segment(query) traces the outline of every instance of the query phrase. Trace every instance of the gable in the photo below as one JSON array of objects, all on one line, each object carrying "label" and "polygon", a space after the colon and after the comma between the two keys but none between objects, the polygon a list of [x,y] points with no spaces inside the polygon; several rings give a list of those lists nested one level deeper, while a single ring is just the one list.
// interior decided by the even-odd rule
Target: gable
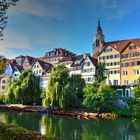
[{"label": "gable", "polygon": [[43,69],[39,62],[37,61],[33,64],[32,69]]},{"label": "gable", "polygon": [[139,52],[140,50],[140,46],[139,46],[134,43],[129,43],[124,49],[122,52],[123,53],[135,52]]},{"label": "gable", "polygon": [[84,59],[82,66],[82,68],[89,67],[95,68],[94,64],[92,62],[88,56]]},{"label": "gable", "polygon": [[117,55],[119,53],[116,49],[111,46],[106,46],[101,52],[99,55],[99,56],[103,56],[106,55],[104,56],[116,53]]}]

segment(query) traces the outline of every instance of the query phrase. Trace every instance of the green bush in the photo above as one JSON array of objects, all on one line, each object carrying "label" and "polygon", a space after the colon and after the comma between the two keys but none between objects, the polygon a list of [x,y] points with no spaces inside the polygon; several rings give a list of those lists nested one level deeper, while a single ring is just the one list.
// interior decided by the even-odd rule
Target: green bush
[{"label": "green bush", "polygon": [[130,110],[126,109],[119,109],[113,112],[113,115],[114,113],[116,117],[121,117],[128,118],[132,117],[132,112],[131,114]]},{"label": "green bush", "polygon": [[5,99],[2,95],[2,97],[0,97],[0,104],[5,104]]}]

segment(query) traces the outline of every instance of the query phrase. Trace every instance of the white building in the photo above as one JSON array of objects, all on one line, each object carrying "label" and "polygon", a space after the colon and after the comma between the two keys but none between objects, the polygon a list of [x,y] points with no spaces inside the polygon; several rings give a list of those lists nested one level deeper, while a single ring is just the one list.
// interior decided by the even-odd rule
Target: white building
[{"label": "white building", "polygon": [[82,78],[84,78],[87,85],[88,84],[92,84],[93,82],[96,69],[97,63],[96,59],[95,59],[88,55],[87,54],[84,58],[84,60],[82,64],[81,71]]},{"label": "white building", "polygon": [[46,87],[48,80],[49,75],[52,68],[52,64],[50,64],[46,62],[40,60],[36,60],[33,64],[32,66],[32,70],[34,74],[35,75],[40,77],[41,79],[40,86],[44,88],[46,88]]},{"label": "white building", "polygon": [[93,58],[88,54],[84,54],[80,55],[76,55],[78,56],[64,58],[58,63],[63,64],[69,69],[70,76],[71,75],[81,74],[82,78],[84,78],[86,83],[86,84],[90,84],[93,83],[93,78],[94,80],[93,76],[94,78],[97,62],[97,60]]}]

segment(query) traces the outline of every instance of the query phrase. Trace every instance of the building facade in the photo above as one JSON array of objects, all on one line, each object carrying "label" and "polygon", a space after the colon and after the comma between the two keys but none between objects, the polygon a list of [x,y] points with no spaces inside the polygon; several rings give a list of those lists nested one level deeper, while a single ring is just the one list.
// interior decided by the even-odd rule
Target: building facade
[{"label": "building facade", "polygon": [[10,83],[10,79],[11,81],[10,76],[11,75],[2,75],[4,76],[0,77],[0,96],[2,96],[6,95],[6,92]]},{"label": "building facade", "polygon": [[51,65],[56,65],[60,60],[66,57],[74,56],[75,54],[65,49],[60,48],[56,48],[53,50],[45,53],[44,57],[41,58],[46,62],[53,64]]},{"label": "building facade", "polygon": [[127,85],[125,86],[131,85],[129,86],[133,85],[132,86],[137,84],[138,83],[138,79],[140,76],[140,39],[132,40],[131,41],[124,49],[121,53],[121,85]]}]

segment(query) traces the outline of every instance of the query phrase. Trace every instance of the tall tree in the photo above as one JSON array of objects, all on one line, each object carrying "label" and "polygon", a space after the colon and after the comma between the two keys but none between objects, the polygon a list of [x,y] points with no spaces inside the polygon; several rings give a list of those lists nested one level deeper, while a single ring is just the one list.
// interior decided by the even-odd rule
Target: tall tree
[{"label": "tall tree", "polygon": [[10,103],[14,103],[31,104],[39,104],[41,100],[40,96],[41,96],[40,79],[39,77],[34,76],[30,70],[28,70],[24,71],[20,76],[19,79],[15,80],[11,82],[9,87],[7,91],[6,100],[6,102]]},{"label": "tall tree", "polygon": [[0,39],[3,35],[3,31],[5,28],[7,24],[7,20],[8,18],[6,14],[7,10],[10,6],[15,6],[17,1],[20,1],[18,0],[0,0]]},{"label": "tall tree", "polygon": [[85,81],[81,76],[80,74],[76,74],[78,75],[73,75],[69,78],[69,82],[71,86],[71,91],[73,91],[73,93],[77,95],[80,100],[82,98],[84,93],[83,90],[86,85]]},{"label": "tall tree", "polygon": [[99,111],[100,112],[112,111],[114,108],[115,107],[114,102],[116,98],[116,92],[110,85],[106,85],[105,81],[103,81],[99,84],[101,85],[94,83],[94,84],[89,86],[85,88],[84,93],[85,91],[85,98],[83,104],[89,108],[97,112]]},{"label": "tall tree", "polygon": [[95,75],[94,78],[96,79],[94,79],[97,83],[101,84],[100,83],[106,79],[106,76],[104,74],[105,68],[105,64],[103,63],[99,63],[96,69]]},{"label": "tall tree", "polygon": [[68,70],[64,65],[60,64],[53,68],[53,69],[51,73],[50,78],[47,85],[46,93],[46,97],[43,101],[43,105],[53,107],[64,108],[77,107],[79,106],[79,102],[76,94],[73,93],[71,89],[71,84],[69,82],[69,75]]}]

